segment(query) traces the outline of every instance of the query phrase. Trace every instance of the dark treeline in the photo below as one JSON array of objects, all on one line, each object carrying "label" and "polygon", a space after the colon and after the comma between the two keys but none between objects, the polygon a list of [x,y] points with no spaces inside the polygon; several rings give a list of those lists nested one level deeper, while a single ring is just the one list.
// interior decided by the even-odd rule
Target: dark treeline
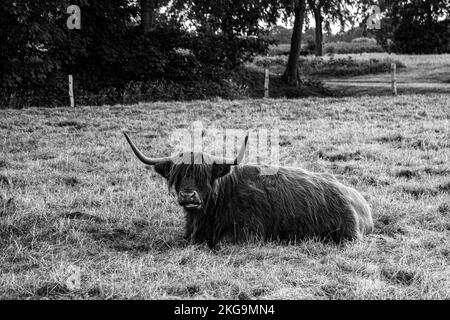
[{"label": "dark treeline", "polygon": [[[108,100],[85,99],[86,103],[119,102],[124,93],[143,95],[157,99],[196,99],[224,94],[233,90],[235,86],[227,80],[231,71],[255,55],[266,51],[271,41],[259,36],[262,31],[257,25],[262,21],[271,21],[258,7],[245,7],[232,4],[228,1],[194,1],[188,5],[172,1],[172,7],[162,15],[158,9],[170,1],[141,1],[152,3],[141,6],[140,2],[125,0],[76,0],[72,1],[58,0],[27,0],[21,1],[7,0],[0,3],[0,63],[1,91],[0,102],[3,106],[38,105],[67,105],[67,74],[73,74],[77,97],[108,97]],[[81,29],[68,30],[66,23],[69,16],[66,12],[68,5],[77,4],[81,9]],[[215,15],[217,5],[221,8],[220,15]],[[228,21],[230,16],[240,18]]]},{"label": "dark treeline", "polygon": [[380,5],[381,9],[384,14],[381,24],[381,29],[376,32],[375,35],[379,43],[386,49],[388,49],[388,39],[392,40],[392,49],[394,52],[407,54],[422,54],[443,53],[450,52],[450,0],[381,0]]},{"label": "dark treeline", "polygon": [[[446,0],[384,0],[376,2],[380,5],[381,13],[380,30],[369,30],[364,19],[352,27],[356,20],[345,16],[344,26],[350,27],[349,30],[331,34],[329,26],[330,18],[336,22],[336,18],[322,10],[323,17],[318,21],[322,21],[325,31],[322,37],[317,37],[317,25],[314,20],[304,32],[303,37],[305,43],[313,42],[315,48],[319,48],[323,43],[340,41],[350,42],[354,39],[364,37],[374,38],[387,50],[404,54],[417,54],[446,53],[450,52],[450,1]],[[285,44],[290,43],[292,35],[292,29],[281,26],[275,26],[270,32],[270,36],[279,43]],[[362,1],[360,11],[367,9],[371,2]],[[321,48],[315,52],[321,56]],[[388,49],[388,38],[392,44]],[[313,1],[309,1],[310,5],[316,3]],[[321,1],[316,0],[317,4]]]},{"label": "dark treeline", "polygon": [[[164,0],[76,0],[72,1],[62,0],[3,0],[0,4],[0,107],[20,107],[30,105],[68,105],[67,74],[73,74],[78,102],[94,104],[124,102],[127,97],[141,97],[145,100],[196,99],[215,96],[238,97],[243,85],[233,80],[233,73],[254,55],[267,53],[268,46],[275,42],[268,31],[292,45],[283,79],[286,85],[299,86],[298,58],[306,26],[314,26],[313,32],[308,38],[314,37],[316,54],[321,55],[325,32],[330,30],[330,23],[338,23],[343,26],[355,25],[357,15],[363,18],[359,23],[365,34],[375,37],[385,47],[391,38],[393,51],[405,53],[440,53],[449,51],[450,31],[449,22],[450,0],[420,0],[380,1],[382,12],[381,30],[365,30],[364,10],[372,3],[368,0],[352,1],[294,0],[255,0],[245,1],[213,0],[174,1]],[[66,11],[69,5],[78,5],[81,9],[81,30],[69,30],[66,25],[69,15]],[[291,21],[295,28],[287,34],[282,28],[273,29],[281,18]]]}]

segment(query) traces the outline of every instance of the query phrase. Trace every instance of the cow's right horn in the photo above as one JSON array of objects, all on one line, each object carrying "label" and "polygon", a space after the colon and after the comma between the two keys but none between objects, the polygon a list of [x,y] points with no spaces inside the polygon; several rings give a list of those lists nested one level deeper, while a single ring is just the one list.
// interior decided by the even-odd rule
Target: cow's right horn
[{"label": "cow's right horn", "polygon": [[172,161],[170,157],[156,158],[151,158],[144,155],[134,144],[129,137],[126,132],[123,131],[123,135],[124,134],[134,153],[137,157],[140,160],[144,163],[148,165],[154,165],[160,163]]},{"label": "cow's right horn", "polygon": [[249,135],[248,131],[245,136],[244,141],[239,151],[238,155],[234,159],[226,158],[221,158],[214,156],[208,155],[211,163],[221,164],[238,165],[243,161],[248,142]]}]

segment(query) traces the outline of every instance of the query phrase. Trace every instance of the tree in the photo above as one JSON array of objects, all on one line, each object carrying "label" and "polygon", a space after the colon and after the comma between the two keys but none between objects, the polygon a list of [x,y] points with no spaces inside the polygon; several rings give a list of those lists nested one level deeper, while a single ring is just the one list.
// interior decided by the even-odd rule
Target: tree
[{"label": "tree", "polygon": [[[158,13],[160,8],[168,6],[171,0],[139,0],[139,5],[140,25],[143,33],[147,34],[155,29],[157,24],[163,22],[167,22],[167,18],[162,15]],[[134,2],[130,1],[129,7]]]},{"label": "tree", "polygon": [[255,55],[266,53],[270,44],[275,42],[268,39],[267,34],[270,27],[275,24],[280,11],[277,2],[273,0],[257,0],[241,1],[219,0],[196,0],[190,1],[172,0],[168,14],[178,20],[185,25],[189,25],[190,29],[199,37],[199,41],[194,45],[193,52],[196,56],[216,64],[226,69],[231,70],[249,60]]},{"label": "tree", "polygon": [[290,51],[285,71],[283,75],[284,80],[290,85],[298,86],[300,79],[299,70],[298,72],[299,64],[299,59],[301,47],[302,33],[305,18],[306,6],[306,0],[296,0],[292,2],[288,1],[286,8],[286,13],[289,14],[290,12],[294,13],[294,25],[291,40]]},{"label": "tree", "polygon": [[384,1],[381,8],[383,17],[381,24],[381,29],[375,32],[377,40],[383,47],[388,48],[388,40],[392,40],[394,44],[394,51],[399,53],[414,54],[427,54],[448,52],[450,44],[450,21],[448,18],[450,14],[450,0],[424,0],[420,1],[402,0],[396,1]]},{"label": "tree", "polygon": [[151,31],[153,27],[154,23],[154,13],[155,7],[154,0],[140,0],[141,18],[141,25],[144,33],[147,33]]},{"label": "tree", "polygon": [[[111,97],[111,101],[117,101],[124,92],[151,92],[150,96],[161,94],[165,97],[188,96],[200,97],[207,91],[215,95],[231,87],[222,84],[232,70],[258,53],[266,52],[270,41],[261,36],[266,28],[276,22],[277,11],[270,0],[255,0],[246,3],[224,0],[196,0],[182,4],[174,19],[168,10],[160,16],[158,8],[170,5],[177,0],[132,1],[128,0],[74,0],[70,3],[81,8],[81,29],[68,30],[66,23],[67,17],[67,0],[2,0],[0,6],[0,106],[49,105],[60,105],[67,102],[67,74],[73,75],[75,92],[80,97],[98,96]],[[210,25],[209,31],[205,31],[202,27]]]},{"label": "tree", "polygon": [[82,17],[81,30],[68,30],[66,23],[68,16],[66,12],[67,6],[67,1],[59,0],[46,1],[42,0],[25,0],[21,1],[5,0],[0,3],[0,83],[5,86],[17,88],[24,90],[31,90],[37,95],[42,94],[55,93],[55,86],[66,86],[58,77],[74,71],[75,67],[81,70],[84,66],[80,62],[89,61],[100,61],[104,63],[113,63],[115,56],[118,39],[125,28],[135,14],[134,7],[130,5],[128,0],[114,0],[106,2],[98,0],[83,6],[84,1],[75,1],[71,4],[79,4],[82,9]]},{"label": "tree", "polygon": [[353,6],[360,6],[360,3],[348,0],[308,0],[308,9],[313,15],[315,22],[315,32],[316,56],[323,56],[323,26],[329,33],[331,30],[330,23],[340,23],[342,29],[347,22],[353,22],[352,20],[353,16],[350,11],[349,8]]},{"label": "tree", "polygon": [[267,31],[269,27],[275,24],[279,15],[279,5],[277,1],[271,0],[255,0],[241,1],[219,0],[194,0],[190,1],[178,0],[173,0],[171,4],[171,14],[180,17],[198,32],[203,32],[207,30],[211,33],[226,35],[227,37],[246,36],[258,36]]},{"label": "tree", "polygon": [[309,7],[313,14],[315,22],[315,41],[316,55],[318,56],[322,56],[323,54],[323,19],[322,12],[325,0],[308,0],[308,3]]}]

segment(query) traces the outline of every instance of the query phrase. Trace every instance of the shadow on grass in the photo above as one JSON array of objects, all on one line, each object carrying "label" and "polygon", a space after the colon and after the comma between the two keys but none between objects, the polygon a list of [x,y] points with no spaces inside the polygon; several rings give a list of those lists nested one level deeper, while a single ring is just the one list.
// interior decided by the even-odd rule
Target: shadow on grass
[{"label": "shadow on grass", "polygon": [[399,235],[405,235],[408,233],[402,220],[402,217],[388,213],[384,213],[374,218],[374,233],[377,234],[386,235],[393,238],[397,237]]},{"label": "shadow on grass", "polygon": [[407,270],[400,269],[394,268],[385,267],[381,270],[381,274],[384,279],[394,284],[408,286],[412,285],[414,281],[416,281],[420,280],[420,276],[419,276],[414,272]]},{"label": "shadow on grass", "polygon": [[187,246],[187,241],[180,236],[177,236],[178,231],[173,228],[161,229],[161,226],[155,226],[145,220],[140,219],[132,220],[131,224],[124,226],[120,223],[113,221],[107,221],[78,212],[70,219],[77,220],[77,224],[76,228],[101,245],[113,250],[121,252],[132,252],[136,253],[145,252],[152,252],[163,253],[169,251],[174,248],[178,248]]},{"label": "shadow on grass", "polygon": [[45,217],[34,214],[13,217],[8,220],[0,219],[0,249],[10,248],[12,242],[17,241],[22,247],[31,248],[39,243],[54,244],[61,243],[79,245],[80,237],[94,240],[92,245],[99,245],[115,251],[140,252],[150,252],[163,253],[175,248],[184,247],[188,244],[179,233],[178,227],[163,227],[144,220],[135,219],[125,225],[124,222],[116,221],[109,219],[103,219],[97,216],[78,211],[73,211]]}]

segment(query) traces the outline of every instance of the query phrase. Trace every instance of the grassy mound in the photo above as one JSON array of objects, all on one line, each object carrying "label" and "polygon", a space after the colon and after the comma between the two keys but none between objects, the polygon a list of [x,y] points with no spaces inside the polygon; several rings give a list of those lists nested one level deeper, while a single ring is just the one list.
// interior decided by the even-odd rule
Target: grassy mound
[{"label": "grassy mound", "polygon": [[[323,77],[330,76],[351,76],[384,73],[389,72],[392,63],[396,63],[399,69],[407,67],[400,61],[387,58],[378,59],[376,58],[370,58],[365,60],[359,59],[357,60],[351,57],[343,58],[334,58],[332,55],[330,58],[314,57],[300,57],[300,70],[302,75],[314,77],[315,76],[319,76]],[[277,56],[261,57],[256,57],[253,63],[258,67],[262,68],[267,67],[271,70],[271,72],[280,74],[284,71],[288,58],[287,56]]]}]

